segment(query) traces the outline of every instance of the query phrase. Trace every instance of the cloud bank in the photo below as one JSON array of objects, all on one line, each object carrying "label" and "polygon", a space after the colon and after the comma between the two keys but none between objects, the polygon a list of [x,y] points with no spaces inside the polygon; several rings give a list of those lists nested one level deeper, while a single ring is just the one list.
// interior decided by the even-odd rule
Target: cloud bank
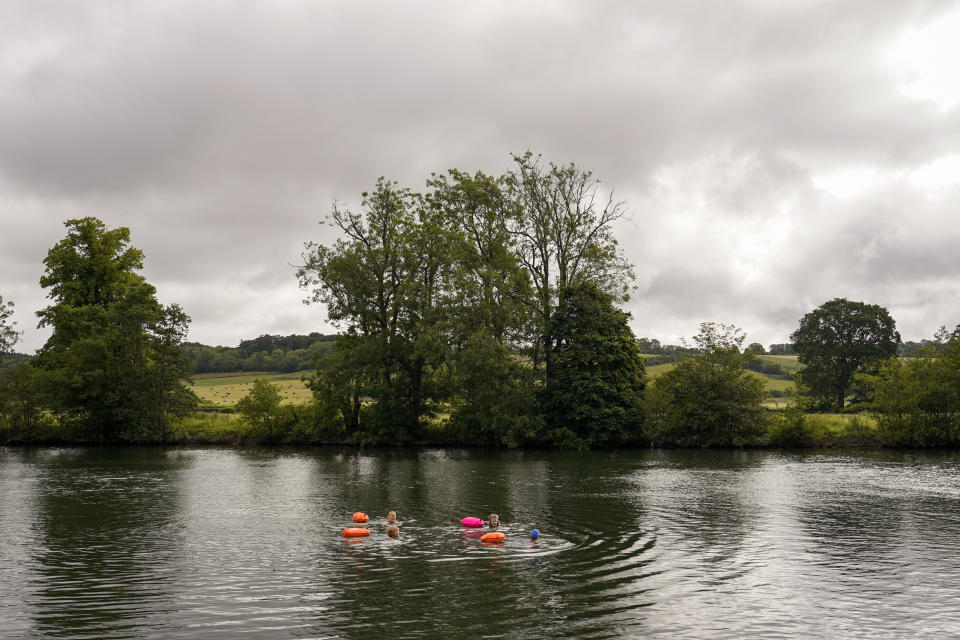
[{"label": "cloud bank", "polygon": [[637,288],[629,304],[636,334],[672,342],[709,320],[737,324],[762,343],[784,342],[804,312],[840,295],[888,306],[905,338],[929,337],[939,325],[960,323],[960,223],[960,79],[953,70],[960,3],[870,1],[497,3],[458,7],[455,3],[168,2],[154,3],[11,1],[0,10],[0,296],[15,301],[26,352],[45,341],[31,314],[46,304],[38,284],[45,252],[63,236],[63,220],[90,215],[131,229],[133,244],[146,252],[145,274],[164,301],[179,301],[192,317],[191,340],[230,345],[259,334],[330,330],[322,307],[304,306],[292,272],[305,240],[330,241],[329,228],[318,225],[334,198],[352,205],[382,174],[419,189],[430,172],[454,168],[500,172],[509,166],[509,153],[532,149],[549,159],[590,168],[629,205],[633,217],[617,230],[624,250],[637,267]]}]

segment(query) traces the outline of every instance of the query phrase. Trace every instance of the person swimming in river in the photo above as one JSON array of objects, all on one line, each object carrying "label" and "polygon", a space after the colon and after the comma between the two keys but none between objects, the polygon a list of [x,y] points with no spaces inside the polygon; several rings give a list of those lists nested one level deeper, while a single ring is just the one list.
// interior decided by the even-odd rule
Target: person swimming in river
[{"label": "person swimming in river", "polygon": [[499,517],[497,513],[492,513],[489,517],[487,525],[488,530],[492,531],[497,529],[500,523]]},{"label": "person swimming in river", "polygon": [[396,526],[400,523],[397,522],[397,515],[395,511],[389,511],[387,515],[386,521],[382,522],[381,526],[385,527]]},{"label": "person swimming in river", "polygon": [[392,525],[387,527],[386,532],[387,537],[391,539],[398,540],[399,538],[399,529],[396,525]]}]

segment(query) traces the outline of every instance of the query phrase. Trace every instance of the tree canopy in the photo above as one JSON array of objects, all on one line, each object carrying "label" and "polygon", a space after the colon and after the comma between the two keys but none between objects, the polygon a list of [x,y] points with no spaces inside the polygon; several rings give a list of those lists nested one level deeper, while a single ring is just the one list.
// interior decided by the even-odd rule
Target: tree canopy
[{"label": "tree canopy", "polygon": [[[575,166],[544,165],[530,153],[515,156],[515,169],[499,177],[454,170],[429,178],[426,193],[420,194],[381,178],[372,192],[364,193],[359,212],[335,204],[328,219],[342,237],[330,245],[307,243],[297,274],[301,287],[309,291],[309,301],[326,304],[328,317],[351,339],[336,342],[335,350],[350,351],[350,357],[332,356],[329,362],[349,363],[348,374],[319,373],[312,385],[319,398],[341,416],[348,432],[355,428],[359,442],[402,442],[415,438],[427,419],[443,407],[449,409],[451,422],[483,439],[514,446],[535,437],[543,424],[534,400],[553,373],[552,355],[557,343],[553,318],[563,290],[572,284],[590,284],[613,300],[622,300],[632,274],[613,237],[612,224],[624,215],[624,205],[602,195],[596,178]],[[359,410],[359,393],[374,400],[366,410]]]},{"label": "tree canopy", "polygon": [[813,397],[825,405],[842,410],[856,373],[865,371],[896,353],[900,338],[893,319],[885,307],[839,298],[828,301],[802,317],[798,329],[791,335],[794,348],[805,367],[798,375]]},{"label": "tree canopy", "polygon": [[66,221],[67,236],[51,249],[44,260],[46,270],[40,282],[54,303],[39,312],[40,326],[50,326],[53,332],[37,356],[36,365],[41,369],[51,408],[65,420],[76,422],[102,441],[162,440],[169,427],[169,418],[195,406],[196,398],[183,383],[191,365],[180,349],[190,320],[178,305],[162,306],[155,298],[155,289],[137,271],[143,267],[143,252],[128,245],[130,237],[128,228],[108,229],[101,220],[91,217]]},{"label": "tree canopy", "polygon": [[628,324],[628,314],[615,307],[613,297],[592,283],[568,284],[561,297],[560,303],[552,319],[552,334],[555,340],[553,372],[544,391],[548,427],[553,431],[552,440],[571,446],[621,443],[640,440],[642,417],[641,404],[645,370],[636,339]]}]

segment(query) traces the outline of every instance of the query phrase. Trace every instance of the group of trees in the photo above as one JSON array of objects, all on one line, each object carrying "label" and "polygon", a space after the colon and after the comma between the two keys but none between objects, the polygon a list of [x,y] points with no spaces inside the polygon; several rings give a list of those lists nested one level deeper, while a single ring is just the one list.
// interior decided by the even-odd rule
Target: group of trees
[{"label": "group of trees", "polygon": [[882,362],[873,372],[862,375],[860,379],[869,390],[869,405],[876,415],[886,443],[894,446],[913,447],[957,446],[960,442],[960,325],[950,334],[943,328],[927,345],[924,350],[907,359],[890,358]]},{"label": "group of trees", "polygon": [[560,441],[571,447],[639,439],[643,364],[625,314],[615,307],[625,296],[632,274],[613,237],[613,224],[625,215],[624,206],[602,191],[598,180],[574,165],[545,164],[529,153],[515,157],[514,169],[501,176],[455,171],[429,179],[427,193],[417,193],[381,178],[372,192],[364,193],[359,212],[335,204],[329,220],[343,236],[331,246],[307,244],[298,276],[311,301],[325,303],[329,318],[344,330],[310,384],[318,398],[357,440],[369,442],[407,442],[419,436],[428,421],[441,412],[450,414],[450,424],[469,440],[514,446],[524,442]]},{"label": "group of trees", "polygon": [[[800,362],[805,365],[797,377],[802,401],[806,409],[844,411],[850,402],[858,410],[868,410],[876,417],[883,443],[893,446],[912,447],[957,446],[960,442],[960,325],[951,332],[942,326],[932,339],[924,340],[908,350],[909,357],[901,357],[901,340],[894,321],[886,309],[880,306],[838,298],[825,303],[802,318],[799,327],[791,337]],[[793,421],[799,424],[803,420],[794,415]]]},{"label": "group of trees", "polygon": [[282,372],[289,373],[314,369],[318,360],[328,351],[332,349],[334,337],[314,332],[308,335],[292,335],[284,336],[262,335],[255,339],[241,341],[238,347],[210,346],[194,342],[183,343],[183,352],[191,360],[194,373],[220,373],[244,371],[261,372]]}]

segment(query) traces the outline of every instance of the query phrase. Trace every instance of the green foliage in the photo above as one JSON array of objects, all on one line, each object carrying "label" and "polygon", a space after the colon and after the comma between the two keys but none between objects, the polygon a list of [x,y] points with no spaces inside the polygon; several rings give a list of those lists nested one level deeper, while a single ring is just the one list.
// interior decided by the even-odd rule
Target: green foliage
[{"label": "green foliage", "polygon": [[628,324],[629,315],[614,306],[612,296],[602,291],[594,284],[583,283],[567,286],[552,320],[553,350],[553,370],[544,393],[544,403],[549,428],[555,433],[564,433],[560,439],[587,445],[623,443],[640,440],[642,419],[641,400],[643,388],[644,366],[636,340]]},{"label": "green foliage", "polygon": [[453,169],[444,176],[434,176],[427,184],[433,190],[425,196],[431,207],[437,211],[439,220],[448,230],[451,284],[447,319],[457,348],[477,334],[489,335],[500,344],[528,339],[532,318],[532,294],[530,277],[517,256],[517,241],[510,231],[510,223],[519,215],[508,193],[509,182],[506,177],[497,178],[478,172],[473,175]]},{"label": "green foliage", "polygon": [[471,337],[454,358],[453,365],[456,374],[456,399],[450,420],[451,427],[459,432],[465,440],[514,447],[538,439],[543,429],[543,421],[537,402],[536,376],[530,367],[525,366],[502,345],[488,334],[478,333]]},{"label": "green foliage", "polygon": [[362,398],[374,393],[373,388],[379,363],[377,341],[373,338],[348,335],[337,337],[332,350],[322,357],[313,376],[307,379],[306,384],[313,393],[319,414],[319,419],[328,424],[334,425],[350,439],[361,440],[361,418],[365,413]]},{"label": "green foliage", "polygon": [[443,386],[436,383],[450,347],[443,337],[446,303],[450,296],[451,233],[435,210],[425,204],[422,197],[381,178],[373,192],[364,194],[361,214],[335,207],[331,215],[332,223],[346,236],[330,247],[308,243],[298,275],[301,286],[310,290],[312,301],[325,303],[330,320],[345,327],[348,335],[361,337],[363,361],[358,363],[370,380],[369,393],[375,402],[362,431],[369,442],[406,442],[418,436],[422,419],[432,411],[431,403],[443,401]]},{"label": "green foliage", "polygon": [[870,407],[875,414],[886,445],[902,447],[956,446],[960,441],[960,338],[955,338],[943,346],[939,353],[931,350],[926,352],[926,357],[916,357],[904,360],[891,358],[883,363],[874,375],[864,375],[860,378],[868,383],[872,391]]},{"label": "green foliage", "polygon": [[3,361],[3,354],[10,352],[20,337],[20,333],[15,328],[16,323],[9,320],[13,313],[13,309],[14,305],[12,301],[5,302],[0,295],[0,361]]},{"label": "green foliage", "polygon": [[427,182],[431,191],[423,196],[381,178],[374,191],[365,194],[358,214],[335,205],[330,220],[343,236],[329,247],[308,242],[297,277],[314,302],[325,303],[330,320],[344,328],[347,338],[339,342],[310,383],[322,412],[339,422],[352,441],[363,443],[402,443],[425,436],[424,429],[442,409],[451,408],[451,428],[476,435],[478,440],[517,446],[542,431],[542,409],[535,404],[535,390],[550,378],[555,344],[552,319],[561,292],[567,285],[585,281],[620,300],[630,277],[630,265],[622,258],[612,234],[612,223],[623,216],[623,204],[599,197],[599,181],[575,166],[543,165],[530,153],[515,157],[515,169],[500,178],[452,170]]},{"label": "green foliage", "polygon": [[812,446],[822,439],[822,435],[813,420],[807,415],[799,404],[792,403],[772,416],[769,427],[770,443],[777,447],[800,448]]},{"label": "green foliage", "polygon": [[265,379],[259,378],[254,380],[252,388],[248,394],[238,401],[236,408],[248,423],[260,430],[264,433],[268,441],[274,438],[276,424],[281,417],[280,404],[282,399],[279,387]]},{"label": "green foliage", "polygon": [[56,422],[42,405],[42,391],[39,371],[29,363],[18,363],[0,374],[0,442],[32,442],[40,440],[51,431]]},{"label": "green foliage", "polygon": [[763,345],[755,342],[750,344],[744,349],[744,353],[759,356],[764,354],[765,352]]},{"label": "green foliage", "polygon": [[314,368],[318,359],[333,347],[334,336],[328,336],[317,333],[306,335],[295,334],[286,336],[262,335],[255,339],[241,341],[238,347],[209,346],[197,343],[184,343],[183,348],[185,355],[193,360],[193,373],[221,373],[245,371],[265,372],[264,371],[289,373],[308,370]]},{"label": "green foliage", "polygon": [[514,447],[537,437],[543,427],[536,400],[536,370],[522,364],[515,354],[532,334],[533,311],[531,281],[516,252],[517,241],[510,231],[510,223],[518,217],[515,205],[509,197],[507,177],[495,178],[479,172],[472,175],[453,169],[446,176],[435,176],[428,184],[433,190],[427,197],[450,232],[451,284],[444,322],[450,346],[446,374],[442,377],[448,397],[452,398],[450,430],[458,432],[468,441],[493,443]]},{"label": "green foliage", "polygon": [[777,344],[771,344],[766,353],[769,355],[783,355],[792,356],[797,355],[792,344],[779,343]]},{"label": "green foliage", "polygon": [[842,411],[856,373],[868,372],[873,367],[896,353],[900,338],[893,320],[886,309],[880,306],[838,298],[825,303],[802,318],[799,327],[791,336],[794,348],[805,367],[799,374],[813,396],[825,406],[834,406]]},{"label": "green foliage", "polygon": [[180,349],[190,320],[177,305],[163,306],[156,301],[154,288],[135,272],[142,268],[142,252],[129,246],[129,231],[125,228],[109,230],[96,218],[66,221],[68,236],[49,251],[44,261],[46,271],[40,282],[55,303],[39,312],[40,326],[50,326],[53,332],[36,359],[36,366],[42,371],[46,400],[63,423],[74,423],[98,441],[163,441],[169,434],[170,418],[187,412],[195,406],[196,398],[183,382],[191,365]]},{"label": "green foliage", "polygon": [[600,188],[600,183],[590,172],[573,165],[542,164],[539,157],[529,152],[514,156],[515,169],[504,177],[515,214],[508,221],[508,229],[515,242],[514,252],[532,282],[533,293],[528,302],[534,312],[530,351],[535,370],[543,372],[546,384],[552,374],[552,353],[555,342],[552,318],[562,292],[570,285],[583,282],[592,284],[617,299],[625,299],[633,275],[632,266],[623,256],[613,235],[613,224],[626,215],[624,203],[615,200],[612,191],[605,197]]},{"label": "green foliage", "polygon": [[762,403],[766,397],[765,382],[745,370],[744,364],[751,356],[739,353],[744,335],[733,326],[704,323],[695,339],[700,354],[695,358],[681,362],[658,378],[648,387],[645,400],[647,433],[654,442],[683,446],[741,446],[759,443],[764,433],[767,417]]}]

